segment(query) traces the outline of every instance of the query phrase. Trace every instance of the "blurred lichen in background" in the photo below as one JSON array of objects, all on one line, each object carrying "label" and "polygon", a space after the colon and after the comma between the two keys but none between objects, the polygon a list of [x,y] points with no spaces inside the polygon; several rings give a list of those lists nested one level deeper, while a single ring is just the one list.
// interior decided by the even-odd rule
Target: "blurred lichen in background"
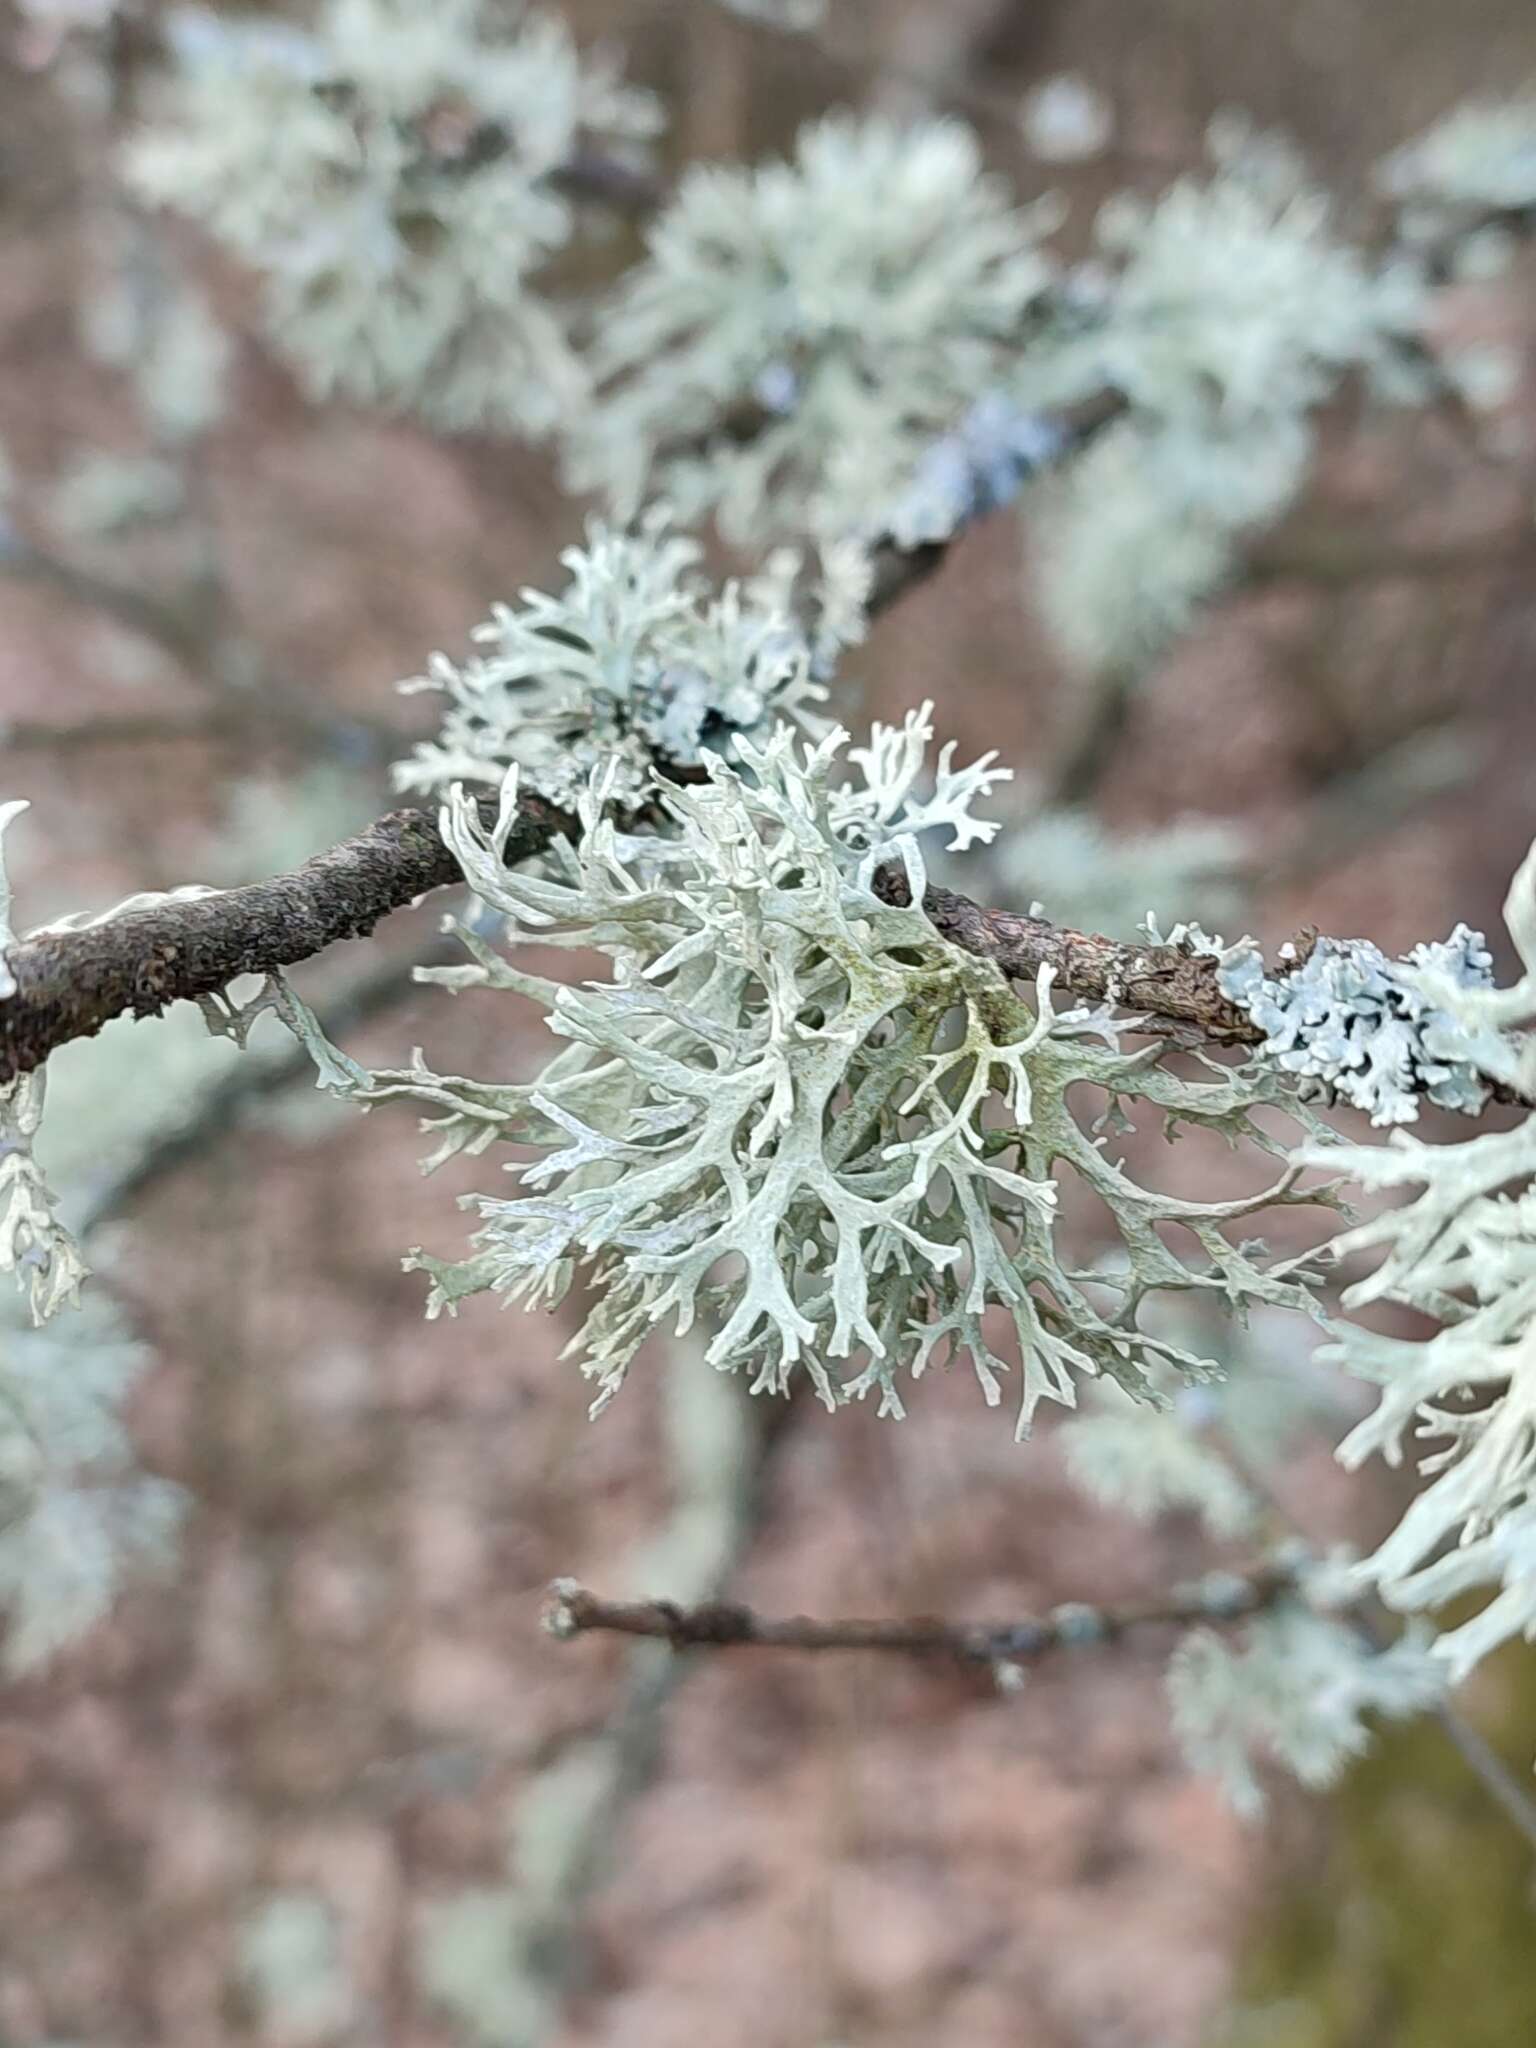
[{"label": "blurred lichen in background", "polygon": [[[1536,868],[1522,867],[1505,912],[1523,968],[1510,985],[1450,894],[1464,868],[1369,834],[1382,788],[1418,832],[1399,746],[1477,724],[1483,683],[1446,654],[1420,702],[1401,680],[1471,560],[1485,668],[1530,528],[1518,346],[1477,332],[1474,293],[1514,276],[1536,211],[1532,101],[1475,99],[1346,177],[1308,120],[1309,152],[1215,106],[1175,118],[1155,69],[1103,67],[1058,23],[998,90],[969,10],[880,10],[878,63],[849,66],[854,11],[794,0],[636,13],[628,54],[600,40],[611,9],[361,0],[238,14],[28,0],[21,54],[66,111],[82,234],[58,268],[84,365],[61,426],[14,411],[0,565],[39,604],[39,644],[87,618],[56,725],[17,714],[8,767],[67,758],[29,819],[58,834],[31,935],[0,901],[0,1004],[29,995],[5,957],[125,930],[360,837],[452,854],[464,887],[420,978],[470,999],[404,1010],[425,939],[251,984],[57,1050],[5,1088],[0,1261],[22,1284],[0,1323],[0,1595],[13,1674],[85,1639],[143,1567],[199,1571],[167,1721],[202,1759],[260,1753],[241,1810],[319,1815],[299,1854],[189,1849],[240,1871],[205,1954],[238,2023],[322,2041],[414,2004],[467,2040],[547,2041],[582,1985],[579,1942],[640,1789],[700,1745],[660,1739],[688,1666],[665,1640],[636,1648],[611,1706],[591,1679],[505,1674],[548,1550],[634,1561],[634,1596],[706,1606],[763,1557],[761,1471],[782,1456],[779,1532],[836,1560],[840,1515],[892,1555],[881,1601],[1061,1603],[1017,1634],[1122,1655],[1096,1560],[1169,1581],[1167,1711],[1134,1713],[1255,1814],[1280,1769],[1329,1786],[1372,1741],[1439,1740],[1511,1637],[1536,1635],[1532,1517]],[[930,1370],[956,1359],[1026,1435],[1042,1400],[1064,1412],[1010,1465],[995,1570],[903,1490],[959,1444],[963,1502],[1006,1468]],[[1344,1430],[1343,1464],[1423,1463],[1359,1556],[1295,1529]],[[399,1100],[428,1109],[434,1158],[476,1220],[466,1257],[397,1250],[443,1221],[405,1190],[398,1126],[339,1119]],[[265,1599],[303,1711],[250,1709],[254,1651],[214,1709],[199,1703],[202,1608],[238,1635]],[[1366,850],[1382,941],[1340,933],[1271,944],[1338,848]],[[229,1237],[216,1279],[134,1206],[214,1149],[228,1176],[199,1223]],[[820,1721],[754,1678],[703,1729],[814,1770]],[[1298,617],[1345,664],[1349,626],[1392,612],[1378,682],[1276,681]],[[355,1346],[309,1343],[320,1244],[377,1317]],[[178,1316],[216,1360],[141,1458],[128,1419],[178,1376]],[[479,1293],[542,1308],[612,1418],[582,1435],[542,1320],[487,1320]],[[1465,542],[1449,452],[1516,506],[1513,540]],[[973,555],[889,630],[883,617],[992,514],[1023,538]],[[1331,490],[1384,569],[1295,541]],[[857,1417],[745,1399],[808,1385],[827,1409],[912,1415],[897,1449],[869,1450]],[[0,2034],[81,2034],[67,1997],[39,2017],[0,1972]],[[1033,1555],[1025,1543],[1057,1472],[1095,1505]],[[1008,1701],[975,1708],[967,1754],[1034,1739]],[[859,1707],[861,1758],[879,1759],[906,1709],[896,1687]],[[334,1677],[354,1745],[328,1755],[304,1717]],[[171,750],[132,827],[135,777],[101,770],[140,743]],[[389,1931],[332,1894],[388,1865]],[[138,832],[151,886],[102,913],[112,873]],[[1058,1796],[1094,1767],[1093,1715],[1075,1714]],[[1484,880],[1532,823],[1487,806]],[[371,836],[388,772],[425,810]],[[793,78],[771,120],[752,115],[758,61]],[[398,1336],[425,1300],[471,1327]],[[1484,1759],[1483,1782],[1524,1827],[1530,1804]],[[852,1997],[806,2030],[872,2033]],[[1360,1476],[1341,1517],[1358,1536],[1380,1504]],[[841,1498],[863,1456],[879,1500]],[[1319,1247],[1349,1193],[1370,1207]],[[465,1489],[468,1438],[492,1479]]]}]

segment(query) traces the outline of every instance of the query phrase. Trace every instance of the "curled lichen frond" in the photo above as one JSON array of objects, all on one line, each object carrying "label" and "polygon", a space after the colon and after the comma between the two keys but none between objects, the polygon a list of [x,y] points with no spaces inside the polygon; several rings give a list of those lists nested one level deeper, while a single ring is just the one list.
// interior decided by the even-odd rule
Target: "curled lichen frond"
[{"label": "curled lichen frond", "polygon": [[65,1305],[78,1301],[80,1286],[90,1270],[74,1238],[54,1214],[57,1201],[35,1158],[34,1148],[42,1119],[45,1073],[40,1070],[16,1078],[0,1089],[0,1274],[13,1274],[36,1324],[44,1323]]},{"label": "curled lichen frond", "polygon": [[532,274],[573,235],[575,210],[550,179],[588,140],[630,148],[659,126],[653,101],[577,51],[558,16],[488,7],[482,0],[329,0],[312,32],[272,20],[231,21],[193,9],[172,19],[175,68],[156,116],[130,149],[128,171],[140,194],[201,219],[218,239],[264,274],[269,325],[314,392],[410,406],[447,426],[490,423],[548,432],[585,390],[560,312],[529,286]]},{"label": "curled lichen frond", "polygon": [[586,544],[562,555],[571,580],[558,597],[526,589],[516,610],[502,604],[474,636],[488,652],[461,665],[438,653],[425,674],[404,687],[441,691],[448,701],[440,736],[395,769],[400,787],[439,792],[458,780],[497,784],[515,762],[527,787],[561,804],[571,803],[601,764],[614,798],[633,804],[654,785],[657,764],[693,768],[740,736],[761,738],[786,717],[808,730],[825,729],[812,708],[827,694],[817,678],[840,640],[862,631],[860,565],[833,557],[817,628],[808,628],[789,607],[795,563],[779,563],[753,585],[728,584],[718,594],[698,572],[701,550],[656,515],[631,534],[593,525]]},{"label": "curled lichen frond", "polygon": [[1377,1126],[1415,1121],[1422,1101],[1474,1115],[1486,1104],[1495,1084],[1526,1100],[1536,1094],[1536,1035],[1528,1028],[1536,1013],[1536,854],[1534,847],[1512,881],[1503,912],[1524,969],[1514,983],[1501,989],[1492,981],[1492,958],[1482,934],[1459,924],[1445,941],[1417,945],[1402,959],[1392,960],[1370,941],[1321,938],[1304,954],[1286,947],[1278,971],[1271,975],[1250,938],[1227,948],[1195,933],[1194,942],[1220,956],[1219,985],[1268,1034],[1261,1053],[1289,1072],[1320,1082],[1336,1097],[1368,1112]]},{"label": "curled lichen frond", "polygon": [[[496,824],[455,795],[442,826],[476,893],[521,938],[608,955],[612,979],[567,989],[524,972],[472,937],[475,964],[442,977],[531,995],[569,1044],[533,1084],[496,1089],[415,1070],[381,1078],[372,1093],[420,1095],[441,1110],[439,1158],[504,1139],[536,1147],[513,1198],[482,1196],[474,1256],[456,1265],[421,1256],[434,1281],[433,1312],[483,1288],[536,1305],[556,1303],[579,1278],[593,1306],[573,1346],[606,1400],[652,1329],[713,1317],[710,1359],[776,1391],[804,1370],[826,1402],[875,1393],[885,1412],[901,1413],[901,1381],[941,1355],[969,1357],[990,1400],[999,1399],[1009,1333],[1020,1371],[1020,1427],[1043,1397],[1071,1403],[1079,1376],[1107,1373],[1138,1391],[1161,1363],[1197,1375],[1216,1368],[1139,1325],[1140,1305],[1162,1289],[1200,1289],[1233,1304],[1310,1305],[1306,1286],[1227,1230],[1262,1207],[1299,1198],[1290,1180],[1229,1203],[1187,1201],[1140,1186],[1067,1100],[1086,1081],[1111,1102],[1140,1097],[1169,1120],[1273,1145],[1247,1114],[1281,1092],[1259,1075],[1214,1069],[1178,1079],[1150,1053],[1125,1054],[1104,1016],[1054,1015],[1046,975],[1031,1006],[991,966],[944,942],[920,909],[889,906],[872,886],[882,864],[904,864],[914,904],[924,897],[918,833],[941,828],[960,847],[992,831],[970,812],[1003,773],[985,761],[959,769],[947,748],[929,771],[926,710],[842,758],[844,735],[802,750],[786,728],[763,746],[737,741],[738,768],[712,758],[705,782],[660,793],[661,835],[626,838],[606,810],[613,775],[598,775],[582,799],[579,843],[559,846],[543,872],[507,868],[500,856],[517,811],[512,777]],[[1112,1216],[1124,1257],[1119,1271],[1075,1272],[1056,1242],[1056,1171],[1083,1181]],[[1161,1234],[1176,1223],[1194,1250],[1181,1257]]]},{"label": "curled lichen frond", "polygon": [[596,411],[578,423],[571,447],[573,477],[627,507],[657,488],[690,520],[713,511],[730,534],[746,537],[862,529],[900,492],[923,449],[991,385],[1022,343],[1024,326],[1052,273],[1037,244],[1046,219],[1011,208],[1004,187],[983,172],[977,138],[953,119],[901,124],[837,114],[802,132],[791,161],[748,168],[694,166],[649,234],[648,258],[622,283],[598,330],[594,361],[604,388]]},{"label": "curled lichen frond", "polygon": [[[0,1274],[13,1274],[35,1324],[43,1324],[63,1306],[78,1299],[80,1287],[89,1270],[75,1240],[54,1215],[56,1200],[35,1158],[34,1147],[42,1119],[46,1073],[41,1069],[15,1078],[0,1089]],[[24,799],[0,804],[0,1002],[16,993],[16,984],[5,957],[16,936],[11,921],[11,893],[2,846],[6,829],[28,806]]]},{"label": "curled lichen frond", "polygon": [[1378,1127],[1415,1121],[1424,1102],[1474,1115],[1489,1099],[1488,1065],[1504,1061],[1496,1035],[1485,1029],[1471,1034],[1458,1020],[1450,997],[1432,991],[1492,992],[1490,955],[1482,935],[1459,924],[1446,941],[1417,945],[1405,960],[1393,961],[1370,941],[1319,938],[1303,958],[1290,948],[1275,974],[1267,973],[1261,952],[1250,939],[1224,950],[1218,980],[1223,993],[1267,1033],[1261,1054],[1292,1074],[1320,1083],[1333,1096],[1367,1112]]}]

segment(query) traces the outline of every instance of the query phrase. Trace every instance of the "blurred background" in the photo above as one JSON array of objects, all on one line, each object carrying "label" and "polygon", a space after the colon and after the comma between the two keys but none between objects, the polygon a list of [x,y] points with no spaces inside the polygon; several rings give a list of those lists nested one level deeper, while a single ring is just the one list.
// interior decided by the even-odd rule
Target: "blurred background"
[{"label": "blurred background", "polygon": [[[906,1427],[796,1406],[765,1421],[678,1345],[593,1425],[556,1321],[489,1307],[428,1327],[406,1246],[458,1247],[451,1195],[486,1183],[473,1161],[422,1185],[414,1117],[327,1106],[275,1027],[242,1058],[189,1011],[69,1048],[55,1060],[44,1157],[146,1367],[130,1407],[135,1462],[187,1493],[175,1560],[56,1661],[0,1689],[0,2044],[342,2044],[800,2048],[1509,2048],[1536,2035],[1533,1849],[1432,1721],[1395,1734],[1328,1799],[1279,1786],[1266,1825],[1242,1826],[1176,1752],[1156,1639],[1043,1664],[1021,1695],[895,1660],[653,1656],[597,1639],[557,1646],[536,1625],[552,1576],[635,1593],[675,1570],[774,1612],[1001,1615],[1148,1594],[1209,1555],[1186,1520],[1141,1529],[1073,1487],[1046,1424],[1025,1448],[961,1375],[917,1388]],[[273,873],[390,806],[388,770],[435,714],[391,687],[525,585],[548,588],[583,519],[541,452],[304,399],[253,320],[253,282],[185,225],[124,209],[110,160],[154,32],[152,7],[125,14],[109,72],[44,8],[0,11],[0,427],[12,492],[0,587],[0,796],[32,800],[6,847],[24,926],[141,890]],[[1488,928],[1536,823],[1535,268],[1528,258],[1441,295],[1446,335],[1507,369],[1478,419],[1336,402],[1307,495],[1105,725],[1077,773],[1063,872],[1083,877],[1100,846],[1191,820],[1233,923],[1271,942],[1306,924],[1399,948],[1465,920]],[[1207,124],[1233,107],[1296,141],[1350,223],[1370,224],[1370,166],[1460,99],[1536,79],[1536,17],[1523,0],[1304,0],[1260,10],[1217,0],[834,0],[820,30],[793,38],[701,0],[570,0],[580,37],[621,36],[629,72],[668,104],[664,160],[770,155],[830,105],[958,111],[1025,198],[1053,188],[1070,201],[1066,246],[1109,193],[1158,190],[1202,162]],[[863,718],[936,698],[941,733],[1030,769],[1061,756],[1083,695],[1032,610],[1027,520],[984,521],[848,664]],[[384,1066],[423,1044],[438,1071],[524,1077],[549,1042],[533,1009],[411,986],[408,968],[436,947],[441,902],[406,913],[296,977],[350,1051]],[[226,401],[169,484],[124,349],[123,294],[194,280],[229,335]],[[1349,1397],[1329,1394],[1275,1482],[1285,1516],[1316,1538],[1369,1537],[1392,1520],[1391,1479],[1344,1482],[1328,1455]],[[1536,1727],[1536,1658],[1497,1659],[1461,1704],[1524,1777]],[[1024,855],[1002,855],[993,900],[1058,902]],[[620,225],[585,289],[639,246]]]}]

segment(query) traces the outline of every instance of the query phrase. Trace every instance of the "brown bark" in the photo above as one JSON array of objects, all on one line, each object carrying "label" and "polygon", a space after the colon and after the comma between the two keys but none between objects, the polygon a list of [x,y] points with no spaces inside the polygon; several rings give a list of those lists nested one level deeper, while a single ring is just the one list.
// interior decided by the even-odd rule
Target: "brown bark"
[{"label": "brown bark", "polygon": [[1042,1615],[989,1623],[955,1622],[931,1616],[822,1620],[805,1617],[767,1617],[744,1605],[717,1601],[686,1608],[662,1599],[622,1602],[605,1599],[572,1580],[557,1580],[550,1589],[543,1619],[547,1631],[563,1640],[587,1633],[610,1633],[664,1640],[675,1649],[755,1646],[806,1651],[880,1651],[987,1664],[1028,1661],[1057,1648],[1110,1642],[1135,1627],[1238,1621],[1268,1607],[1296,1591],[1295,1573],[1277,1562],[1265,1562],[1245,1574],[1227,1573],[1148,1599],[1103,1606],[1069,1602]]},{"label": "brown bark", "polygon": [[[213,994],[244,973],[270,973],[312,957],[338,941],[366,936],[386,914],[462,878],[458,864],[443,842],[433,812],[415,807],[390,813],[352,837],[312,857],[293,873],[194,899],[173,899],[130,911],[84,930],[44,931],[9,947],[6,958],[16,991],[0,1001],[0,1084],[38,1067],[58,1045],[93,1034],[116,1015],[153,1016],[175,1001]],[[511,860],[527,858],[573,824],[566,815],[534,796],[523,797],[508,848]]]},{"label": "brown bark", "polygon": [[[1044,967],[1053,968],[1056,986],[1087,1002],[1113,1002],[1130,1011],[1195,1028],[1201,1036],[1221,1045],[1250,1045],[1262,1042],[1263,1032],[1219,990],[1216,959],[1186,953],[1177,946],[1125,943],[1055,925],[1040,917],[983,907],[956,892],[930,885],[924,895],[924,911],[942,936],[963,950],[992,961],[1008,976],[1033,981]],[[876,879],[876,890],[888,901],[899,905],[911,900],[903,872],[887,868]]]}]

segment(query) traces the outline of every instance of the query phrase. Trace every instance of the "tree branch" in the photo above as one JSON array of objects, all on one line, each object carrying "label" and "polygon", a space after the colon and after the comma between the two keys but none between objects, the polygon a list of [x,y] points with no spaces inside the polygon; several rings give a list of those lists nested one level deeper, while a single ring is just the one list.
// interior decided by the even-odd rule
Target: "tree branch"
[{"label": "tree branch", "polygon": [[[926,890],[922,908],[941,936],[968,953],[994,962],[1008,976],[1034,981],[1043,967],[1052,969],[1056,983],[1084,1001],[1107,1002],[1171,1023],[1195,1026],[1201,1037],[1222,1045],[1252,1045],[1262,1042],[1265,1033],[1220,991],[1215,957],[1190,954],[1177,945],[1130,944],[1056,925],[1041,917],[983,907],[966,896],[932,885]],[[904,871],[888,867],[875,876],[875,891],[887,902],[901,906],[911,901]]]},{"label": "tree branch", "polygon": [[[313,957],[339,941],[365,936],[389,913],[463,878],[458,862],[442,841],[434,812],[416,808],[394,811],[283,876],[197,897],[164,896],[77,928],[44,928],[11,945],[4,956],[14,992],[0,998],[0,1087],[40,1066],[58,1046],[94,1034],[117,1015],[155,1016],[176,1001],[212,995],[243,974],[270,974]],[[941,937],[1013,978],[1034,982],[1048,968],[1057,986],[1082,1002],[1113,1004],[1159,1028],[1217,1047],[1253,1047],[1265,1034],[1220,988],[1217,959],[1173,944],[1127,943],[1053,924],[1042,917],[982,906],[958,892],[933,885],[924,892],[923,910]],[[533,857],[558,836],[575,836],[575,819],[538,796],[524,794],[507,845],[509,865]],[[874,876],[876,894],[901,907],[911,900],[904,870],[889,866]],[[495,823],[497,799],[480,799],[485,824]],[[1498,1101],[1523,1101],[1506,1088],[1494,1089]]]},{"label": "tree branch", "polygon": [[[38,1066],[61,1044],[94,1034],[115,1015],[157,1015],[174,1001],[213,994],[244,973],[266,974],[304,961],[339,941],[367,935],[384,916],[424,894],[462,880],[461,869],[439,835],[435,814],[420,808],[396,811],[307,861],[294,873],[192,899],[169,897],[78,929],[45,929],[10,947],[6,959],[16,990],[0,1001],[0,1086]],[[523,797],[508,845],[509,859],[523,860],[575,825],[567,815],[532,795]]]},{"label": "tree branch", "polygon": [[997,1623],[949,1622],[937,1617],[817,1620],[802,1616],[770,1619],[739,1603],[712,1602],[686,1608],[665,1600],[622,1602],[607,1600],[568,1578],[553,1582],[543,1616],[545,1630],[562,1640],[597,1632],[661,1639],[678,1649],[752,1646],[807,1651],[879,1651],[992,1666],[1032,1661],[1058,1648],[1107,1643],[1138,1627],[1237,1621],[1264,1610],[1296,1591],[1296,1569],[1270,1560],[1246,1572],[1213,1572],[1196,1583],[1179,1585],[1160,1597],[1105,1606],[1076,1602],[1059,1605],[1046,1614]]},{"label": "tree branch", "polygon": [[[0,1085],[41,1065],[57,1046],[95,1033],[117,1014],[156,1015],[173,1002],[213,994],[244,973],[266,974],[300,963],[337,942],[366,935],[390,912],[463,878],[457,862],[442,842],[434,813],[418,808],[396,811],[307,861],[294,873],[195,898],[169,897],[77,929],[45,929],[11,946],[6,959],[16,991],[0,1001]],[[1061,986],[1085,1001],[1111,1001],[1170,1023],[1195,1026],[1202,1037],[1220,1044],[1255,1044],[1263,1034],[1218,988],[1215,959],[1185,953],[1176,946],[1130,945],[1052,925],[1045,919],[983,907],[956,892],[932,886],[923,907],[942,937],[1009,974],[1032,981],[1048,966]],[[507,846],[510,862],[525,860],[574,827],[573,819],[541,799],[525,794]],[[878,892],[893,905],[909,900],[903,872],[887,869],[875,879]],[[494,818],[494,799],[485,798],[486,819]]]},{"label": "tree branch", "polygon": [[[879,615],[929,579],[943,566],[953,545],[981,515],[972,514],[947,539],[904,546],[888,535],[877,540],[872,550],[873,580],[868,607],[871,618]],[[1073,406],[1041,416],[1055,435],[1048,455],[1043,454],[1035,469],[1053,468],[1077,454],[1129,410],[1128,401],[1118,390],[1106,389]]]}]

